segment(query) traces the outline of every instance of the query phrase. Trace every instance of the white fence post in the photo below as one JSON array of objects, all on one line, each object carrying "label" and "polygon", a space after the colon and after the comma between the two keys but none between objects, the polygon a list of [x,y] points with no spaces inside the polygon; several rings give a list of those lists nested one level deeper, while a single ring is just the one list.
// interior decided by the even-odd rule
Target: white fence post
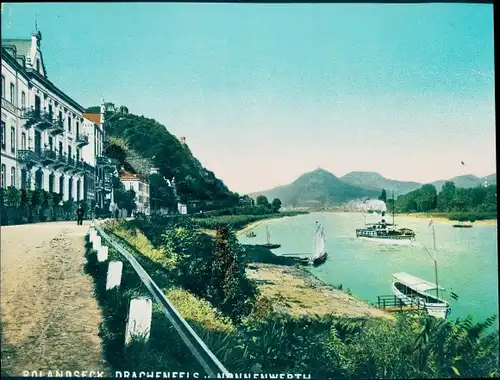
[{"label": "white fence post", "polygon": [[101,246],[101,238],[100,236],[96,236],[93,241],[93,249],[99,252],[99,250]]},{"label": "white fence post", "polygon": [[103,246],[101,245],[98,250],[97,253],[97,257],[99,262],[103,262],[107,260],[108,258],[108,248],[107,246]]},{"label": "white fence post", "polygon": [[128,318],[125,335],[125,343],[126,345],[130,344],[134,336],[140,337],[147,341],[150,335],[151,322],[152,318],[152,300],[146,297],[139,297],[131,300],[130,305]]},{"label": "white fence post", "polygon": [[111,261],[108,265],[107,279],[106,284],[106,290],[108,290],[112,289],[116,287],[120,287],[123,266],[123,262],[119,261]]}]

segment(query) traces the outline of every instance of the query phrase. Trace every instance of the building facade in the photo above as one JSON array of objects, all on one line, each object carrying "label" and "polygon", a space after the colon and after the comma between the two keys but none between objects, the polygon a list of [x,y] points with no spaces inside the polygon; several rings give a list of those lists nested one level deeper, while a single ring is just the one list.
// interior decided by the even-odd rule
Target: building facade
[{"label": "building facade", "polygon": [[149,184],[144,175],[132,174],[124,171],[120,176],[120,180],[124,186],[126,191],[131,189],[135,191],[136,212],[144,213],[146,215],[150,215],[150,191]]},{"label": "building facade", "polygon": [[96,198],[95,185],[98,169],[98,157],[102,152],[103,137],[102,126],[85,117],[85,108],[70,97],[49,80],[41,49],[41,32],[33,33],[30,40],[16,39],[2,39],[2,122],[1,129],[2,187],[13,186],[17,188],[41,189],[60,195],[63,201],[71,200],[92,202]]}]

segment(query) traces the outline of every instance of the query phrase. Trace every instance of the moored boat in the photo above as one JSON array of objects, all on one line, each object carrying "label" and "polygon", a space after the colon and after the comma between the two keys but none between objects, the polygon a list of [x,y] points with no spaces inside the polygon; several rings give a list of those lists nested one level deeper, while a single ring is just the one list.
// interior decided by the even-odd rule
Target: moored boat
[{"label": "moored boat", "polygon": [[461,224],[454,224],[453,227],[456,228],[471,228],[474,226],[471,224],[465,224],[459,223]]},{"label": "moored boat", "polygon": [[271,234],[268,226],[266,226],[266,234],[267,240],[266,244],[264,244],[258,245],[265,248],[272,249],[280,248],[282,246],[279,244],[275,244],[271,243]]},{"label": "moored boat", "polygon": [[[409,274],[402,272],[392,274],[392,291],[406,306],[418,306],[423,307],[427,310],[428,314],[437,318],[446,318],[451,311],[449,304],[449,302],[439,297],[439,291],[443,292],[446,290],[440,287],[436,284],[427,281]],[[433,291],[436,291],[436,296],[429,293]]]},{"label": "moored boat", "polygon": [[320,223],[316,221],[316,230],[314,244],[314,250],[310,255],[288,254],[282,256],[293,257],[301,264],[306,265],[318,266],[322,264],[327,260],[328,254],[326,250],[326,240],[323,227]]}]

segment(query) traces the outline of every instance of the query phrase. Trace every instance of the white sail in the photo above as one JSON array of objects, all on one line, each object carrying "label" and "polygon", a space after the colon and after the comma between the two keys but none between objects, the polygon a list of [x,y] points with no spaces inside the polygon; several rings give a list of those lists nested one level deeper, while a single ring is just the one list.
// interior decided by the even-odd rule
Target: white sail
[{"label": "white sail", "polygon": [[322,226],[318,224],[318,227],[316,231],[315,240],[315,249],[312,255],[312,260],[316,259],[320,257],[325,253],[326,249],[326,239],[324,234],[324,230]]}]

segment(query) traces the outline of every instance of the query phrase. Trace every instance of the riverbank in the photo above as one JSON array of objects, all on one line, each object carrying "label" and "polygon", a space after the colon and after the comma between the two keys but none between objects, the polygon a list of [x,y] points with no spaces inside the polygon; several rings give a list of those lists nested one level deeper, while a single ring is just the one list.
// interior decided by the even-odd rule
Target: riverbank
[{"label": "riverbank", "polygon": [[[398,216],[403,216],[416,219],[420,219],[429,221],[432,220],[450,224],[454,224],[461,223],[457,220],[453,220],[448,218],[451,214],[441,213],[431,214],[433,213],[410,213],[406,214],[395,214]],[[485,219],[483,220],[476,220],[472,223],[475,225],[497,225],[497,219]]]},{"label": "riverbank", "polygon": [[294,317],[317,315],[321,316],[330,315],[354,318],[370,317],[394,320],[394,316],[376,308],[342,291],[327,285],[306,270],[299,267],[259,263],[248,265],[246,272],[247,276],[257,282],[261,297],[265,297],[270,300],[274,311],[289,314]]}]

